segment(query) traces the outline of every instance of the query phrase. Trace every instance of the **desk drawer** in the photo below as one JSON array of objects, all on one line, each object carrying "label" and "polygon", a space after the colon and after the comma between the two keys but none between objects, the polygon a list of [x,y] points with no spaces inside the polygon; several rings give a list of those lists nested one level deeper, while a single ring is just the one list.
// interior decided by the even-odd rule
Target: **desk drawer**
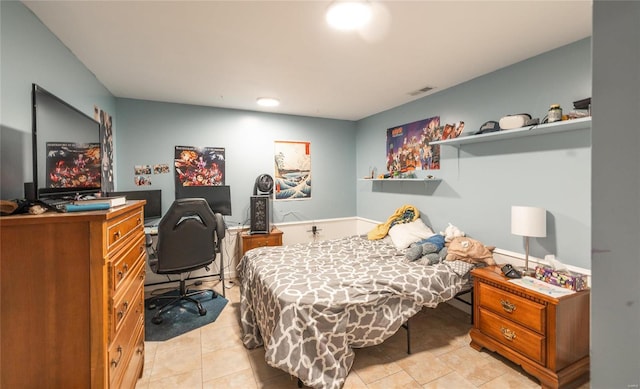
[{"label": "desk drawer", "polygon": [[507,320],[481,307],[479,311],[480,315],[479,321],[480,325],[480,331],[512,349],[543,365],[545,364],[545,337],[537,333],[519,325],[512,321]]},{"label": "desk drawer", "polygon": [[143,215],[141,211],[137,211],[125,215],[110,222],[107,227],[107,237],[106,241],[107,245],[107,252],[111,253],[121,247],[125,242],[138,234],[144,235],[143,219]]},{"label": "desk drawer", "polygon": [[508,292],[509,291],[502,290],[481,282],[479,285],[480,290],[476,292],[479,296],[479,305],[501,316],[533,330],[543,335],[545,334],[546,306]]}]

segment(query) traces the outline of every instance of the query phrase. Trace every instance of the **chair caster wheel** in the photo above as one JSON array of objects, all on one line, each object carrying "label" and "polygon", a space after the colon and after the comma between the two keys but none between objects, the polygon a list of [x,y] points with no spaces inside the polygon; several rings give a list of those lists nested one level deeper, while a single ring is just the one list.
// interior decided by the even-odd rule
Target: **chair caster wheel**
[{"label": "chair caster wheel", "polygon": [[198,305],[198,311],[200,315],[201,316],[202,316],[206,315],[207,311],[206,309],[199,304]]},{"label": "chair caster wheel", "polygon": [[156,316],[154,316],[151,321],[152,321],[152,323],[157,325],[162,323],[163,321],[162,317]]}]

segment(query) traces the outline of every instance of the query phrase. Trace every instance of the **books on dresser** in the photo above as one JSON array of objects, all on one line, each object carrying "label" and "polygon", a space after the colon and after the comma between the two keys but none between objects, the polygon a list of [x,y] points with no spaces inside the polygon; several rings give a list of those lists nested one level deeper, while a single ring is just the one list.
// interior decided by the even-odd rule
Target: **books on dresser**
[{"label": "books on dresser", "polygon": [[115,196],[113,197],[98,197],[93,199],[89,199],[75,200],[71,203],[74,205],[81,206],[85,206],[101,204],[106,204],[110,206],[108,207],[113,207],[122,205],[126,204],[126,196]]}]

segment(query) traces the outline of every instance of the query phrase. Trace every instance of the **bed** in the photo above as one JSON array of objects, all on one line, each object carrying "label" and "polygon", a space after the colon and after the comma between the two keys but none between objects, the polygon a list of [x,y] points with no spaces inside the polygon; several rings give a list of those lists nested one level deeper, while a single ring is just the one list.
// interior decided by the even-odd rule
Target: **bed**
[{"label": "bed", "polygon": [[316,388],[342,388],[354,359],[354,349],[380,344],[396,332],[411,317],[425,307],[433,307],[453,298],[469,284],[469,270],[475,265],[461,261],[446,261],[428,266],[418,261],[407,261],[404,250],[399,250],[387,239],[371,240],[364,236],[353,236],[339,239],[285,246],[256,248],[247,252],[238,265],[241,282],[241,322],[244,346],[251,349],[264,345],[266,362],[295,376],[306,385]]}]

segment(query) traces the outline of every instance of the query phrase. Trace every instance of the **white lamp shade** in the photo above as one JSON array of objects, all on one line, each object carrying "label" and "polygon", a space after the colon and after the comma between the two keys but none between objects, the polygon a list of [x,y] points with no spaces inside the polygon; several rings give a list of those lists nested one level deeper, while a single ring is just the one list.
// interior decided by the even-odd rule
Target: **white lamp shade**
[{"label": "white lamp shade", "polygon": [[546,211],[544,208],[523,206],[512,206],[511,213],[511,233],[515,235],[531,237],[546,237]]}]

